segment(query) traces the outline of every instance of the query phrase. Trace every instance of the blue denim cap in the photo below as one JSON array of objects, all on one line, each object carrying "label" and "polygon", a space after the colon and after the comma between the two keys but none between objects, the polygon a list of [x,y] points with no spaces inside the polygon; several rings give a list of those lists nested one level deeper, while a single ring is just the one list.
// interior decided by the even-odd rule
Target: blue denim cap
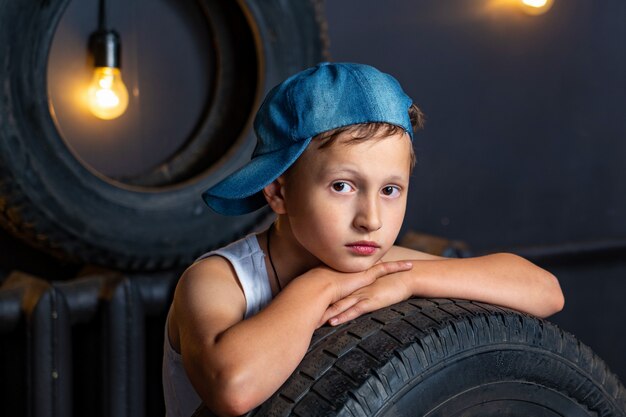
[{"label": "blue denim cap", "polygon": [[413,138],[413,132],[408,110],[413,101],[404,93],[397,79],[368,65],[349,63],[322,63],[292,76],[271,90],[258,110],[254,122],[257,143],[251,161],[206,191],[202,195],[208,206],[218,213],[229,215],[239,215],[251,212],[264,206],[266,201],[262,193],[263,188],[280,176],[293,164],[306,148],[314,136],[338,128],[361,123],[382,122],[399,126]]}]

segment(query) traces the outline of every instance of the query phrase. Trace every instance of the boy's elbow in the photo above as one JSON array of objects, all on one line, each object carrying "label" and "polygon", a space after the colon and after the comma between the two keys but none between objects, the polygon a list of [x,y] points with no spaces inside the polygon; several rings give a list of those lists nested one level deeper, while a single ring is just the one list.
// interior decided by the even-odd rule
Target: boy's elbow
[{"label": "boy's elbow", "polygon": [[553,299],[554,303],[553,307],[554,309],[552,313],[550,314],[554,314],[563,310],[565,304],[565,300],[564,295],[562,291],[558,282],[557,278],[553,276],[554,279],[556,283],[556,288],[554,291],[554,295]]},{"label": "boy's elbow", "polygon": [[517,255],[506,253],[502,254],[511,265],[517,265],[524,269],[526,275],[532,277],[528,283],[534,287],[533,294],[535,294],[534,300],[537,300],[531,313],[539,317],[545,318],[561,311],[564,307],[565,302],[563,293],[558,280],[553,274]]},{"label": "boy's elbow", "polygon": [[250,392],[250,384],[245,382],[245,375],[235,370],[221,372],[215,379],[215,383],[202,396],[205,403],[212,412],[221,417],[241,416],[252,410],[258,403],[255,398],[254,393]]},{"label": "boy's elbow", "polygon": [[252,410],[255,407],[250,406],[246,400],[240,397],[233,398],[223,398],[217,403],[209,404],[209,408],[216,416],[223,417],[235,417],[243,415]]},{"label": "boy's elbow", "polygon": [[241,393],[237,393],[232,396],[228,398],[224,405],[225,415],[228,416],[240,416],[245,414],[252,410],[256,405],[250,401],[245,395]]},{"label": "boy's elbow", "polygon": [[546,294],[544,305],[544,309],[539,316],[544,318],[560,312],[564,307],[565,301],[564,296],[557,278],[552,274],[547,271],[544,271],[545,275],[546,288],[544,288],[544,294]]}]

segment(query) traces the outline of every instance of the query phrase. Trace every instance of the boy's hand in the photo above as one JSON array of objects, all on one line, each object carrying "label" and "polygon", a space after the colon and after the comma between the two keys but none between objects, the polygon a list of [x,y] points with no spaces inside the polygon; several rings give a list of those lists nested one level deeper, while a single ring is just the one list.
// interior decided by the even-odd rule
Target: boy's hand
[{"label": "boy's hand", "polygon": [[[411,269],[412,265],[410,262],[387,262],[378,264],[366,271],[370,277],[375,276],[374,281],[368,285],[362,286],[355,288],[353,292],[347,293],[328,307],[322,318],[321,324],[328,322],[334,326],[338,325],[356,318],[366,313],[391,305],[409,298],[412,294],[408,286],[403,280],[401,275],[396,275],[397,272],[402,272]],[[397,267],[405,264],[404,268]]]},{"label": "boy's hand", "polygon": [[[323,325],[330,318],[342,312],[356,302],[349,305],[352,296],[370,287],[385,277],[389,277],[396,273],[410,270],[413,263],[405,261],[393,261],[391,262],[382,262],[376,264],[366,271],[354,273],[345,273],[336,271],[327,267],[315,268],[308,273],[320,273],[333,275],[330,279],[334,286],[332,299],[330,305],[319,322],[319,326]],[[342,309],[336,309],[336,306],[347,306]]]}]

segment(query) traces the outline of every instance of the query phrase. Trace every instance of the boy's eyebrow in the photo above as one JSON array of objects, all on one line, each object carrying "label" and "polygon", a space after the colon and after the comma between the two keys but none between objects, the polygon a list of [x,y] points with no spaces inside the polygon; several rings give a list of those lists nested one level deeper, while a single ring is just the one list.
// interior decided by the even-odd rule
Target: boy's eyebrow
[{"label": "boy's eyebrow", "polygon": [[[324,172],[324,176],[331,176],[346,173],[350,174],[358,178],[363,178],[359,170],[353,169],[349,167],[340,167],[338,168],[331,168],[325,171]],[[385,181],[408,182],[408,175],[407,177],[397,174],[392,174],[385,177]]]}]

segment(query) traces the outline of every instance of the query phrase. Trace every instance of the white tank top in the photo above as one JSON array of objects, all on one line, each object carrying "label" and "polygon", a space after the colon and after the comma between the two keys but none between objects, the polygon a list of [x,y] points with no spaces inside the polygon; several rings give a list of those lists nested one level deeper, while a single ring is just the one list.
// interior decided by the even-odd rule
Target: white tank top
[{"label": "white tank top", "polygon": [[[259,245],[256,235],[252,234],[223,248],[204,254],[195,261],[198,261],[214,255],[222,256],[230,262],[242,287],[246,301],[246,311],[244,319],[256,314],[271,301],[272,297],[269,279],[264,259],[265,255]],[[201,404],[201,400],[189,380],[184,369],[181,355],[173,349],[169,341],[168,326],[166,321],[165,329],[164,352],[162,374],[165,404],[167,417],[190,417]]]}]

